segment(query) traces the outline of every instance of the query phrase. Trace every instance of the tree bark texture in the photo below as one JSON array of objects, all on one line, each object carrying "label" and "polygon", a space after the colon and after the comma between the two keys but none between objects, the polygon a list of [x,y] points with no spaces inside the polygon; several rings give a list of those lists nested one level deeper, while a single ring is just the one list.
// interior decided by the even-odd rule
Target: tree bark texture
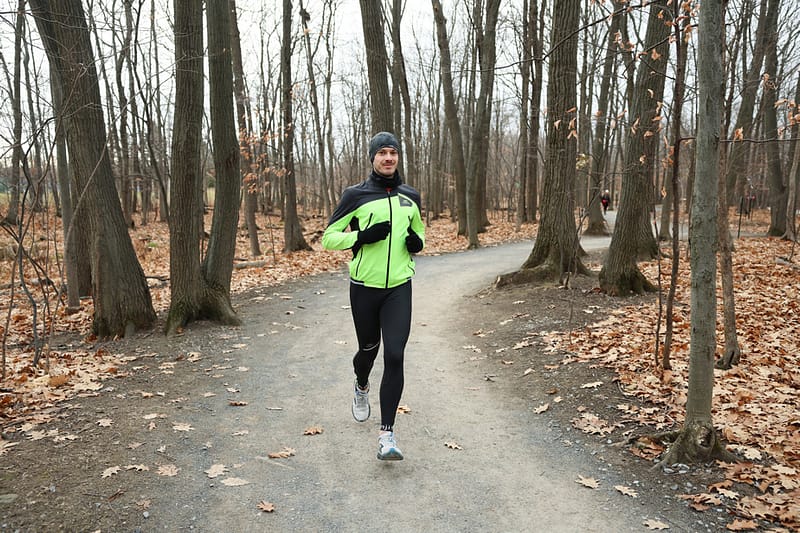
[{"label": "tree bark texture", "polygon": [[554,11],[560,14],[552,28],[551,41],[555,45],[550,54],[550,79],[547,92],[547,148],[544,172],[540,225],[533,250],[519,271],[499,276],[497,286],[548,280],[564,281],[565,273],[589,273],[579,258],[578,251],[579,246],[574,214],[575,210],[574,187],[576,172],[575,166],[577,150],[576,117],[577,31],[581,0],[557,0],[554,5]]},{"label": "tree bark texture", "polygon": [[719,171],[719,148],[722,119],[722,103],[724,92],[721,45],[723,36],[721,0],[707,0],[700,9],[698,59],[699,97],[697,136],[697,151],[696,176],[693,191],[690,248],[691,274],[691,319],[690,362],[686,414],[683,429],[662,460],[667,463],[707,461],[716,458],[725,459],[727,454],[717,438],[712,419],[712,404],[716,339],[716,294],[717,202]]},{"label": "tree bark texture", "polygon": [[661,135],[660,113],[663,96],[669,47],[670,19],[670,9],[661,1],[651,4],[645,43],[646,54],[641,55],[636,77],[636,90],[633,95],[632,110],[625,143],[623,172],[621,192],[618,203],[616,224],[606,260],[599,276],[601,288],[609,294],[621,296],[655,290],[654,286],[646,279],[637,266],[638,259],[656,257],[658,249],[648,214],[653,200],[653,173],[656,145]]},{"label": "tree bark texture", "polygon": [[229,4],[221,0],[207,3],[207,15],[206,22],[208,39],[211,129],[212,133],[216,182],[215,202],[207,254],[203,263],[204,277],[210,289],[217,294],[214,299],[223,306],[219,310],[219,319],[227,323],[239,323],[229,302],[239,214],[241,182],[239,159],[240,155],[234,109],[234,98],[231,47],[231,13]]},{"label": "tree bark texture", "polygon": [[387,74],[388,60],[384,36],[382,9],[380,0],[359,0],[362,18],[362,25],[366,50],[366,59],[368,72],[371,120],[371,130],[372,134],[382,131],[393,131],[392,109]]},{"label": "tree bark texture", "polygon": [[98,83],[86,20],[80,0],[61,0],[54,2],[43,0],[32,0],[30,4],[54,74],[58,76],[64,95],[64,128],[74,172],[73,176],[80,196],[75,210],[87,210],[91,249],[92,292],[95,310],[93,330],[100,337],[121,336],[132,333],[135,329],[150,327],[156,318],[146,280],[129,236],[113,179],[111,165],[106,148],[107,141]]}]

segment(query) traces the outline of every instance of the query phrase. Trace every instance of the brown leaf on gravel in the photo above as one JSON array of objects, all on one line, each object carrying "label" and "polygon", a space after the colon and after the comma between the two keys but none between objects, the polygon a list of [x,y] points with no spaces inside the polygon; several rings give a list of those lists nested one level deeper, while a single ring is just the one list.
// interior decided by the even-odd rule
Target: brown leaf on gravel
[{"label": "brown leaf on gravel", "polygon": [[159,465],[157,472],[158,475],[169,477],[174,477],[179,473],[180,469],[173,464],[166,464],[164,465]]},{"label": "brown leaf on gravel", "polygon": [[544,403],[546,404],[541,405],[532,411],[536,414],[540,414],[546,412],[549,408],[549,403]]},{"label": "brown leaf on gravel", "polygon": [[113,420],[108,418],[105,418],[97,420],[97,425],[101,427],[109,427],[113,424]]},{"label": "brown leaf on gravel", "polygon": [[752,520],[745,520],[735,519],[733,522],[726,525],[726,529],[730,531],[749,531],[758,529],[758,523]]},{"label": "brown leaf on gravel", "polygon": [[278,452],[272,452],[268,454],[268,457],[273,459],[284,458],[288,458],[295,455],[296,451],[295,449],[288,447],[284,447],[284,449]]},{"label": "brown leaf on gravel", "polygon": [[578,483],[586,487],[593,489],[597,489],[600,485],[599,481],[594,478],[590,477],[585,477],[581,475],[578,475],[578,479],[574,480]]},{"label": "brown leaf on gravel", "polygon": [[323,433],[323,428],[318,426],[310,426],[304,430],[303,435],[315,435]]},{"label": "brown leaf on gravel", "polygon": [[241,486],[250,484],[250,482],[241,478],[231,477],[230,478],[226,478],[221,481],[222,484],[228,486]]},{"label": "brown leaf on gravel", "polygon": [[651,530],[660,530],[669,529],[668,525],[661,521],[652,519],[647,519],[643,523],[646,527]]},{"label": "brown leaf on gravel", "polygon": [[228,470],[224,464],[213,464],[209,469],[204,471],[209,478],[215,478],[227,472]]},{"label": "brown leaf on gravel", "polygon": [[231,406],[247,406],[249,402],[245,401],[235,400],[229,399],[227,403]]},{"label": "brown leaf on gravel", "polygon": [[106,468],[103,472],[101,477],[103,478],[107,478],[117,474],[120,470],[120,466],[111,466],[113,467]]},{"label": "brown leaf on gravel", "polygon": [[174,423],[173,426],[173,430],[176,431],[185,432],[192,431],[195,429],[188,423]]},{"label": "brown leaf on gravel", "polygon": [[407,414],[411,413],[411,408],[406,405],[399,405],[397,409],[397,413],[400,414]]},{"label": "brown leaf on gravel", "polygon": [[268,513],[272,513],[275,509],[274,504],[271,503],[266,501],[262,501],[258,503],[258,509],[264,512]]},{"label": "brown leaf on gravel", "polygon": [[444,445],[450,449],[461,450],[463,449],[460,445],[455,442],[451,442],[453,441],[449,442],[445,442]]},{"label": "brown leaf on gravel", "polygon": [[618,491],[624,495],[634,498],[638,498],[638,492],[633,489],[629,487],[620,485],[615,485],[614,488]]}]

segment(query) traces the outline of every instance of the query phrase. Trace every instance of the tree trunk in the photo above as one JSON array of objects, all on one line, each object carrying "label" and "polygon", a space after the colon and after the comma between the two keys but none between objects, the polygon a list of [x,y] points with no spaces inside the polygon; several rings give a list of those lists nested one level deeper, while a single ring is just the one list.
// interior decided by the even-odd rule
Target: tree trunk
[{"label": "tree trunk", "polygon": [[291,0],[283,0],[283,36],[281,54],[283,126],[284,182],[285,191],[284,208],[284,252],[307,250],[311,249],[304,238],[297,211],[297,197],[294,167],[294,141],[293,96],[291,67],[292,41],[291,27],[292,21],[291,11],[292,7]]},{"label": "tree trunk", "polygon": [[359,0],[360,5],[368,72],[371,121],[371,132],[376,133],[382,131],[393,131],[392,111],[387,74],[388,61],[384,36],[381,0]]},{"label": "tree trunk", "polygon": [[[521,93],[520,102],[519,132],[519,160],[516,179],[517,187],[516,231],[520,231],[521,224],[528,219],[527,208],[527,175],[529,168],[528,160],[534,154],[530,154],[528,147],[529,143],[529,97],[532,56],[532,49],[531,22],[529,16],[528,0],[523,0],[522,15],[522,60],[520,64]],[[538,0],[530,0],[534,3]]]},{"label": "tree trunk", "polygon": [[392,9],[393,17],[391,34],[393,49],[392,73],[393,87],[397,87],[403,106],[403,129],[397,124],[397,134],[403,133],[397,137],[403,144],[404,152],[402,161],[405,171],[406,182],[414,186],[418,178],[417,158],[412,126],[412,121],[414,110],[412,106],[401,39],[401,25],[403,5],[402,0],[393,0]]},{"label": "tree trunk", "polygon": [[550,68],[547,95],[547,157],[545,163],[540,227],[533,250],[519,271],[500,276],[497,281],[498,286],[545,280],[557,280],[566,284],[566,275],[572,273],[589,274],[578,255],[579,245],[574,215],[575,210],[574,189],[576,171],[575,164],[577,148],[576,119],[576,83],[578,39],[577,32],[581,1],[577,0],[556,0],[554,9],[559,15],[553,26],[550,41],[554,46],[550,53]]},{"label": "tree trunk", "polygon": [[234,260],[239,213],[241,182],[239,163],[239,148],[233,104],[234,94],[231,49],[231,21],[232,13],[227,1],[208,2],[206,23],[208,38],[211,126],[216,177],[215,206],[207,252],[203,265],[204,277],[212,293],[211,299],[217,303],[221,321],[227,323],[239,324],[230,303],[230,286]]},{"label": "tree trunk", "polygon": [[247,96],[242,60],[240,35],[238,27],[236,5],[235,0],[229,0],[231,31],[231,44],[233,75],[233,83],[235,95],[238,129],[238,135],[240,146],[240,171],[244,176],[242,193],[245,200],[245,217],[248,233],[251,257],[257,257],[261,255],[256,215],[259,191],[259,178],[255,168],[251,147],[252,125],[248,123],[249,109],[249,100]]},{"label": "tree trunk", "polygon": [[780,237],[784,235],[786,231],[787,188],[784,179],[778,135],[777,115],[776,106],[778,88],[780,84],[778,61],[777,41],[778,37],[778,5],[775,10],[768,13],[767,33],[768,37],[765,55],[763,90],[763,120],[765,138],[769,141],[766,146],[766,171],[769,190],[770,224],[766,235]]},{"label": "tree trunk", "polygon": [[77,256],[76,252],[77,232],[75,228],[73,201],[71,190],[66,141],[63,124],[63,95],[57,77],[52,75],[50,81],[54,107],[56,124],[55,134],[57,163],[56,168],[58,183],[61,192],[61,212],[64,249],[64,262],[67,285],[67,312],[72,313],[80,309],[80,298]]},{"label": "tree trunk", "polygon": [[608,45],[604,59],[603,68],[594,135],[591,149],[590,178],[591,182],[590,199],[588,209],[588,225],[584,235],[609,235],[609,229],[605,221],[600,202],[601,191],[604,185],[608,154],[606,148],[608,144],[608,126],[607,121],[609,114],[611,80],[616,71],[615,66],[616,62],[617,36],[620,26],[620,19],[626,16],[625,7],[617,0],[614,5],[615,10],[613,14],[608,32]]},{"label": "tree trunk", "polygon": [[478,233],[484,226],[483,221],[486,216],[485,203],[485,185],[481,188],[481,182],[485,183],[489,148],[492,99],[496,53],[496,29],[500,0],[487,0],[486,6],[485,27],[475,29],[482,36],[479,40],[480,64],[480,90],[476,105],[476,122],[473,129],[467,179],[467,226],[468,248],[473,249],[479,247]]},{"label": "tree trunk", "polygon": [[700,9],[698,57],[699,97],[696,176],[692,203],[691,248],[691,330],[689,379],[685,423],[679,435],[662,460],[664,464],[704,462],[714,459],[727,459],[731,457],[717,437],[712,418],[712,404],[714,373],[713,367],[716,344],[716,260],[715,255],[717,228],[716,223],[717,181],[719,177],[719,145],[722,119],[721,108],[724,90],[721,58],[722,54],[721,45],[723,37],[721,0],[707,0]]},{"label": "tree trunk", "polygon": [[540,162],[539,141],[541,97],[543,85],[543,63],[544,19],[546,1],[542,0],[541,10],[538,11],[538,0],[531,0],[530,7],[531,33],[533,37],[533,63],[534,69],[531,93],[531,99],[530,136],[528,150],[530,156],[528,160],[529,168],[527,174],[528,179],[527,190],[528,222],[535,222],[538,209],[539,160]]},{"label": "tree trunk", "polygon": [[57,76],[64,93],[71,96],[64,101],[64,127],[80,199],[75,210],[86,209],[91,240],[91,257],[94,306],[95,310],[93,330],[101,338],[131,334],[137,328],[149,328],[156,318],[146,280],[129,237],[112,176],[111,165],[106,148],[106,135],[97,78],[86,21],[80,0],[66,0],[50,3],[40,0],[32,0],[30,4],[50,62],[53,75]]},{"label": "tree trunk", "polygon": [[[734,139],[751,138],[754,122],[753,115],[758,91],[761,85],[761,69],[763,64],[768,38],[768,32],[769,12],[776,12],[780,0],[760,0],[760,5],[754,45],[749,69],[743,74],[741,96],[737,118],[734,128]],[[736,198],[744,197],[748,171],[747,156],[750,147],[748,143],[740,142],[734,142],[731,146],[728,158],[726,190],[728,194],[727,205],[733,205]],[[743,53],[743,62],[745,58]]]},{"label": "tree trunk", "polygon": [[440,68],[442,79],[442,87],[445,104],[445,113],[447,125],[452,145],[452,155],[453,171],[455,179],[456,209],[458,225],[458,235],[466,234],[466,225],[467,215],[466,166],[461,125],[453,87],[451,55],[444,14],[439,0],[431,0],[437,32],[437,40],[440,53]]},{"label": "tree trunk", "polygon": [[20,188],[22,183],[21,176],[21,167],[25,156],[22,149],[21,75],[21,54],[25,15],[25,0],[19,0],[15,29],[14,67],[13,78],[8,80],[12,96],[11,108],[13,117],[13,145],[11,157],[11,173],[9,187],[10,191],[8,211],[0,223],[4,225],[17,226],[19,222]]},{"label": "tree trunk", "polygon": [[653,183],[652,174],[656,143],[660,137],[661,124],[660,113],[663,96],[669,46],[669,37],[671,18],[667,15],[670,11],[661,1],[651,4],[645,43],[646,57],[641,58],[637,72],[634,99],[632,103],[631,124],[625,144],[621,195],[618,202],[617,219],[608,254],[599,276],[600,288],[609,294],[621,296],[655,290],[654,286],[646,279],[637,266],[637,259],[656,257],[658,251],[649,216],[649,211],[653,198]]}]

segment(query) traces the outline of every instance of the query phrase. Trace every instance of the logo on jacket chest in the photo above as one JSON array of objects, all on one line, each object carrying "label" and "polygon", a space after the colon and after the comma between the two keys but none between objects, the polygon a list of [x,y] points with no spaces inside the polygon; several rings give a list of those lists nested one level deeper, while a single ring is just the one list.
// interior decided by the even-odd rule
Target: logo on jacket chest
[{"label": "logo on jacket chest", "polygon": [[399,205],[402,207],[412,207],[413,204],[412,201],[407,198],[403,196],[399,196]]}]

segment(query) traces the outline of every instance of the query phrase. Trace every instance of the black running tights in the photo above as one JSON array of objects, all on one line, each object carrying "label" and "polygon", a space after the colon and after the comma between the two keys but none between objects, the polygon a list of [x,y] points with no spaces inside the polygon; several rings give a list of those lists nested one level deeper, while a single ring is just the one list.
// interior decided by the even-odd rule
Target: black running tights
[{"label": "black running tights", "polygon": [[354,369],[359,386],[365,387],[376,358],[382,337],[384,346],[383,350],[384,370],[380,388],[381,428],[391,431],[404,386],[403,364],[405,347],[410,333],[411,321],[412,295],[411,280],[403,285],[389,289],[373,288],[351,283],[350,288],[351,309],[359,348],[353,359]]}]

